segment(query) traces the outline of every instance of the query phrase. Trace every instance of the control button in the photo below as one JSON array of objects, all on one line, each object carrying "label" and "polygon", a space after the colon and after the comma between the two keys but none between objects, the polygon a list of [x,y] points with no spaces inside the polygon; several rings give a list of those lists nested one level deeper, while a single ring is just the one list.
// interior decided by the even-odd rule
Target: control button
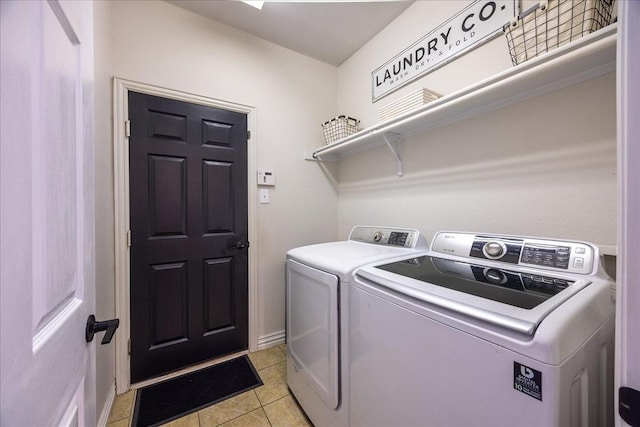
[{"label": "control button", "polygon": [[582,268],[584,265],[584,258],[578,257],[577,256],[574,260],[573,266],[576,268]]},{"label": "control button", "polygon": [[378,231],[374,233],[373,238],[374,242],[380,242],[383,236],[382,232],[380,231]]},{"label": "control button", "polygon": [[494,259],[500,258],[506,252],[506,248],[504,244],[500,242],[487,242],[483,247],[483,252],[487,258]]},{"label": "control button", "polygon": [[575,249],[575,253],[578,254],[585,254],[586,252],[586,248],[582,247],[578,247]]},{"label": "control button", "polygon": [[489,283],[498,285],[506,282],[507,278],[505,274],[499,270],[494,269],[490,269],[485,272],[485,277]]}]

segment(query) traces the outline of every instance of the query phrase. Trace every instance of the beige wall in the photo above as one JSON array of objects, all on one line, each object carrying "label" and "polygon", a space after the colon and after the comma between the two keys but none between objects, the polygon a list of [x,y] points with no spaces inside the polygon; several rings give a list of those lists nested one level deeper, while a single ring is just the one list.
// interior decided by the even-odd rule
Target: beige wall
[{"label": "beige wall", "polygon": [[[341,236],[357,223],[418,227],[430,239],[435,231],[445,229],[533,235],[586,240],[605,246],[616,246],[616,148],[615,75],[611,73],[566,89],[409,138],[405,145],[405,177],[395,177],[395,163],[383,147],[351,155],[340,162],[337,175],[339,184],[339,229]],[[362,119],[364,128],[376,124],[380,107],[422,87],[434,90],[445,95],[511,67],[506,42],[502,36],[375,103],[371,103],[370,72],[468,4],[467,2],[417,2],[339,68],[339,112]]]},{"label": "beige wall", "polygon": [[[251,141],[257,145],[256,167],[271,168],[276,174],[276,188],[270,187],[270,204],[259,204],[256,199],[258,231],[257,255],[258,307],[258,338],[264,340],[274,337],[284,337],[285,318],[284,266],[286,250],[306,244],[337,240],[337,194],[318,165],[304,160],[303,153],[323,144],[320,123],[336,114],[337,68],[285,49],[160,1],[110,1],[96,5],[96,50],[101,52],[96,79],[96,153],[97,217],[96,234],[98,258],[97,277],[100,313],[105,317],[112,316],[114,308],[113,169],[111,126],[111,85],[107,75],[255,107],[256,128]],[[105,396],[113,382],[113,345],[109,350],[105,347],[98,355],[98,412],[101,407],[101,397]]]},{"label": "beige wall", "polygon": [[336,68],[274,45],[163,2],[135,1],[113,3],[113,74],[118,77],[256,107],[256,135],[252,136],[257,147],[257,167],[272,168],[276,175],[277,186],[271,190],[270,204],[258,205],[258,249],[259,337],[284,331],[284,259],[287,250],[304,243],[335,239],[337,227],[336,195],[318,167],[303,160],[303,151],[321,145],[320,121],[335,114]]}]

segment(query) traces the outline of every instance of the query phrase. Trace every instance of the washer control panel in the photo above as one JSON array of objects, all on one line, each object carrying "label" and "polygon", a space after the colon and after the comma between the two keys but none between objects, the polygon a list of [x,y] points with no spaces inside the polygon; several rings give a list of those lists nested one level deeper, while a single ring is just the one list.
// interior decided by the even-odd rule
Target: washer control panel
[{"label": "washer control panel", "polygon": [[352,230],[349,236],[349,240],[373,244],[396,246],[408,248],[417,248],[424,247],[426,250],[426,241],[419,231],[414,229],[390,228],[382,227],[360,226],[355,226]]},{"label": "washer control panel", "polygon": [[440,232],[435,235],[432,245],[432,251],[465,257],[477,258],[544,269],[584,274],[591,274],[595,267],[594,263],[597,252],[594,246],[588,243],[571,241],[560,241],[525,237],[494,235],[479,235],[467,233],[449,232]]},{"label": "washer control panel", "polygon": [[468,255],[472,257],[489,259],[512,263],[518,263],[521,252],[521,246],[519,241],[509,241],[502,239],[496,239],[490,238],[486,239],[477,237],[473,241]]}]

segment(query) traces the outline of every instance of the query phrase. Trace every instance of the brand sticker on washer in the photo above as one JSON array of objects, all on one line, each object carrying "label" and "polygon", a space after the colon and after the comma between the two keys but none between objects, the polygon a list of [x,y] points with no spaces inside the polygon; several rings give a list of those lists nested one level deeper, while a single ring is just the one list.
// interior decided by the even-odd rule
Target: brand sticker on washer
[{"label": "brand sticker on washer", "polygon": [[542,373],[539,371],[526,366],[514,361],[514,389],[519,391],[539,400],[542,400]]}]

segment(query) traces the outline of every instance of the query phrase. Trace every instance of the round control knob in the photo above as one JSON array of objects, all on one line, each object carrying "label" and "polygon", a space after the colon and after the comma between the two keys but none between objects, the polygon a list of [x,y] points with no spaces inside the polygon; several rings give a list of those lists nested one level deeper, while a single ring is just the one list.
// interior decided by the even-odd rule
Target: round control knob
[{"label": "round control knob", "polygon": [[505,274],[501,271],[496,269],[489,269],[485,271],[484,275],[487,281],[488,282],[492,284],[499,285],[505,283],[507,278]]},{"label": "round control knob", "polygon": [[483,247],[483,252],[486,257],[492,259],[497,259],[503,256],[506,252],[506,246],[500,242],[493,241],[491,242],[487,242]]},{"label": "round control knob", "polygon": [[376,231],[373,236],[374,243],[375,242],[380,242],[382,239],[383,235],[381,231]]}]

